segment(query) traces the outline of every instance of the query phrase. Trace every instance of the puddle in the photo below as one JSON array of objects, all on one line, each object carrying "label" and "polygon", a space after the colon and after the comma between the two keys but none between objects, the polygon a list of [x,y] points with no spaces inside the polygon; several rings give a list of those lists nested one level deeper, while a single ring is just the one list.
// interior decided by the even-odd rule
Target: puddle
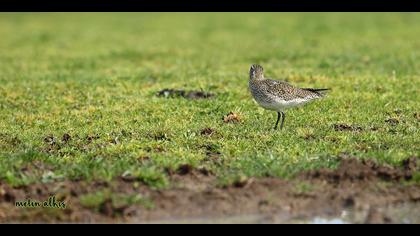
[{"label": "puddle", "polygon": [[343,211],[340,216],[316,216],[311,218],[297,217],[293,217],[288,214],[274,214],[266,215],[262,214],[242,215],[219,217],[205,217],[195,218],[177,219],[173,218],[159,221],[145,222],[143,223],[162,224],[359,224],[368,223],[375,224],[377,223],[382,224],[386,223],[399,224],[416,224],[420,223],[420,203],[407,203],[395,206],[372,208],[365,210],[354,211],[350,210]]},{"label": "puddle", "polygon": [[355,211],[349,210],[343,211],[340,216],[332,217],[315,217],[311,219],[295,220],[291,220],[284,223],[297,223],[320,224],[360,224],[364,223],[371,224],[384,224],[388,223],[397,224],[416,224],[420,223],[420,203],[405,203],[399,205],[384,207],[378,207],[372,208],[365,210],[359,210]]},{"label": "puddle", "polygon": [[330,219],[320,218],[317,217],[315,218],[311,221],[307,222],[310,224],[349,224],[349,222],[347,222],[341,219],[337,218],[333,219]]}]

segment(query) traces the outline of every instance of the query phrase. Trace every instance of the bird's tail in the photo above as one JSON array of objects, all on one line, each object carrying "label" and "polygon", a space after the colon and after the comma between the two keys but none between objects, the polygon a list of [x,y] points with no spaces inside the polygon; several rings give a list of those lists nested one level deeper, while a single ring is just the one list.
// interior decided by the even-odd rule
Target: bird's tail
[{"label": "bird's tail", "polygon": [[325,91],[332,90],[328,88],[319,89],[311,88],[303,88],[303,90],[309,91],[314,93],[322,97],[323,96],[325,95]]}]

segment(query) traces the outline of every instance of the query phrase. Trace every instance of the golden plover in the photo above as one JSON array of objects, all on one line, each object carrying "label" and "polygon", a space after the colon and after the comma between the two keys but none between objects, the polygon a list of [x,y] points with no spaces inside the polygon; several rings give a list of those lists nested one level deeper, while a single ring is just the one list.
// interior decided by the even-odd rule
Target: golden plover
[{"label": "golden plover", "polygon": [[322,91],[330,90],[327,89],[300,88],[293,86],[286,82],[282,81],[267,79],[264,78],[263,67],[255,64],[251,66],[250,71],[249,88],[254,98],[259,105],[266,109],[276,111],[278,115],[276,123],[274,127],[276,131],[281,116],[282,118],[280,129],[283,128],[285,117],[284,111],[289,108],[303,105],[308,102],[323,97]]}]

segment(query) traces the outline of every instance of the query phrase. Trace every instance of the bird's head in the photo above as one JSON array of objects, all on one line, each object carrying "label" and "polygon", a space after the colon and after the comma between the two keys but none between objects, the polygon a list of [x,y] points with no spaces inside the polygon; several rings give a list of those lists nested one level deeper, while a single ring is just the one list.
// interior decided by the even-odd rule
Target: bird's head
[{"label": "bird's head", "polygon": [[257,64],[253,64],[250,69],[250,77],[251,81],[253,79],[262,79],[264,78],[263,71],[263,67]]}]

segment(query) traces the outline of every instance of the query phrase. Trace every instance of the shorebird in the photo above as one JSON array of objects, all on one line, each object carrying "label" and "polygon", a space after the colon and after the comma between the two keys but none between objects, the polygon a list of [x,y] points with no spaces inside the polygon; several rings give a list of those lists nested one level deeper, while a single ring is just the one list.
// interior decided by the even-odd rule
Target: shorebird
[{"label": "shorebird", "polygon": [[273,80],[264,78],[263,67],[254,63],[250,69],[249,88],[254,98],[259,105],[268,110],[276,111],[278,115],[274,130],[277,129],[280,118],[282,118],[280,129],[283,128],[285,117],[284,111],[289,108],[300,106],[306,103],[314,100],[323,97],[322,91],[330,90],[328,89],[300,88],[294,86],[284,81]]}]

